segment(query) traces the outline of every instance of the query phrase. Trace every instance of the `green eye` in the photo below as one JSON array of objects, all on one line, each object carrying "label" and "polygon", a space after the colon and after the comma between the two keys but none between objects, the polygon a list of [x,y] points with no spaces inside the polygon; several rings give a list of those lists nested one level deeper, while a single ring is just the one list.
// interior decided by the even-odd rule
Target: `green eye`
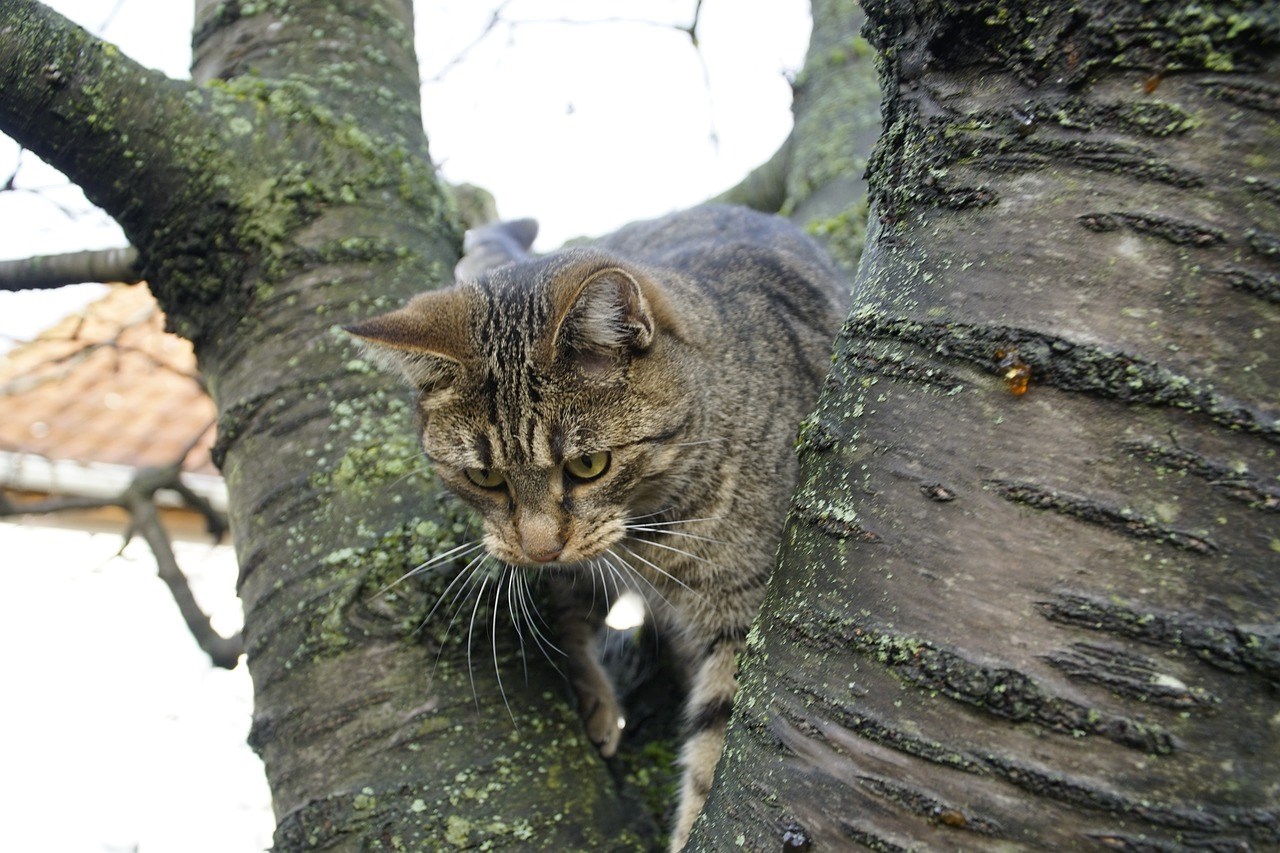
[{"label": "green eye", "polygon": [[606,450],[595,453],[573,457],[565,461],[564,466],[567,472],[572,476],[581,480],[590,480],[601,476],[609,466],[610,454]]},{"label": "green eye", "polygon": [[505,481],[504,477],[498,473],[486,468],[465,468],[464,472],[470,481],[481,488],[492,489],[502,486]]}]

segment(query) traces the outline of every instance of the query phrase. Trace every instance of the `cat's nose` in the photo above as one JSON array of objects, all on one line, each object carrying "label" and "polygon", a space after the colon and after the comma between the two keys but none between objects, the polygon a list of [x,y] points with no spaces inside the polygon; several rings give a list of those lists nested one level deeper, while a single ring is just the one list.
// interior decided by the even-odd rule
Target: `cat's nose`
[{"label": "cat's nose", "polygon": [[523,553],[527,559],[537,563],[547,563],[556,560],[561,554],[565,546],[567,537],[561,530],[557,519],[549,514],[529,512],[522,513],[517,523],[517,529]]},{"label": "cat's nose", "polygon": [[555,545],[543,548],[531,548],[526,545],[523,550],[528,558],[539,563],[546,563],[551,562],[558,558],[563,550],[563,546]]}]

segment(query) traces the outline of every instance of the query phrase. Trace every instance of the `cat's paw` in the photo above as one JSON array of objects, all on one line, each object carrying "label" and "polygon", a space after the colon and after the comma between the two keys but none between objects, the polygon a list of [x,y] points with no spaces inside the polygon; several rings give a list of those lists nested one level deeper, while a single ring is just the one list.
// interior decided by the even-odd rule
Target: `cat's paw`
[{"label": "cat's paw", "polygon": [[623,723],[622,709],[610,690],[607,695],[597,694],[589,699],[583,696],[579,699],[587,699],[581,703],[583,721],[589,738],[597,747],[603,758],[611,758],[616,752],[622,735]]}]

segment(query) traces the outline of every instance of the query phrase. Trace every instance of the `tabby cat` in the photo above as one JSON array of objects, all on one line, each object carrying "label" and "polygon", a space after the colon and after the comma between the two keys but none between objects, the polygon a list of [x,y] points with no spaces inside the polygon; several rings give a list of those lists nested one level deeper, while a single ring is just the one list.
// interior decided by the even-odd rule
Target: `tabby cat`
[{"label": "tabby cat", "polygon": [[592,244],[533,259],[522,250],[533,239],[526,220],[515,231],[492,225],[472,235],[458,284],[419,295],[403,308],[348,328],[378,360],[399,370],[419,392],[423,448],[446,485],[483,517],[487,552],[505,563],[547,575],[559,603],[556,625],[587,733],[606,758],[618,748],[622,710],[594,647],[604,613],[591,584],[571,582],[588,573],[627,578],[683,661],[688,680],[682,786],[671,849],[682,848],[710,787],[737,686],[735,660],[764,593],[797,469],[792,445],[799,420],[811,409],[829,363],[830,342],[840,322],[845,289],[824,252],[786,220],[739,208],[708,206],[629,226]]}]

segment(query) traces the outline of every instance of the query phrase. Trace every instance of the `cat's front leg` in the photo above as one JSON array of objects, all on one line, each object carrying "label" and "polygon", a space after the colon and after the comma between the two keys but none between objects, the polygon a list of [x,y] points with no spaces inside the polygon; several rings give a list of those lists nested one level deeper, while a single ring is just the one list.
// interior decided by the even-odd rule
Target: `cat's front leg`
[{"label": "cat's front leg", "polygon": [[695,661],[690,693],[686,703],[687,734],[681,753],[683,774],[678,807],[671,837],[671,851],[679,851],[685,846],[694,822],[701,810],[713,782],[715,768],[722,750],[726,728],[737,689],[737,656],[743,645],[743,632],[725,631],[709,641],[699,659]]},{"label": "cat's front leg", "polygon": [[613,757],[621,739],[623,714],[613,683],[600,661],[596,639],[604,621],[593,595],[577,588],[570,580],[555,578],[552,583],[556,609],[555,622],[561,649],[565,653],[569,680],[575,691],[579,711],[589,738],[605,758]]}]

